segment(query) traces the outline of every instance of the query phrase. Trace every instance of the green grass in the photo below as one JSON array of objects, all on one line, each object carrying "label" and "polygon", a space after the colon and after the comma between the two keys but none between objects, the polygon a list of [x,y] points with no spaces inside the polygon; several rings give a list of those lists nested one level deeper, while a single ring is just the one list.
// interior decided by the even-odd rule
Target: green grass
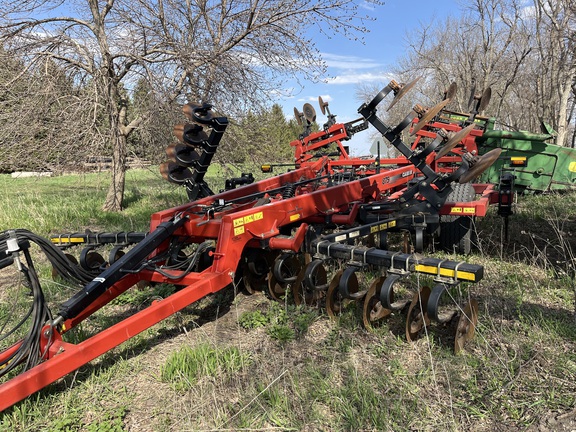
[{"label": "green grass", "polygon": [[125,210],[120,213],[101,212],[109,183],[109,173],[94,173],[78,175],[64,175],[55,177],[19,178],[15,179],[7,175],[0,175],[0,193],[3,203],[0,209],[0,230],[23,228],[44,236],[55,233],[66,232],[82,232],[87,228],[96,231],[148,231],[151,213],[175,206],[186,201],[185,189],[169,184],[161,178],[156,167],[149,170],[129,170],[126,175]]},{"label": "green grass", "polygon": [[234,374],[242,369],[249,361],[249,356],[240,352],[236,347],[230,347],[222,348],[206,343],[202,343],[195,347],[183,346],[177,351],[173,352],[162,367],[160,375],[162,381],[172,384],[177,391],[188,390],[196,384],[201,378],[208,377],[214,378],[218,376]]},{"label": "green grass", "polygon": [[[170,184],[161,177],[157,165],[145,169],[133,169],[126,172],[124,211],[117,213],[105,212],[101,210],[109,184],[109,172],[64,175],[53,177],[13,178],[9,175],[0,175],[0,231],[17,228],[24,228],[44,236],[64,232],[81,232],[88,228],[94,231],[148,231],[152,213],[176,206],[188,201],[184,187]],[[204,178],[215,193],[224,188],[224,179],[238,175],[247,167],[239,167],[212,165]]]},{"label": "green grass", "polygon": [[[479,223],[480,251],[469,257],[437,254],[441,258],[463,260],[485,266],[485,279],[450,292],[462,302],[469,294],[480,302],[480,317],[475,337],[458,356],[452,353],[451,329],[433,324],[427,336],[412,344],[406,343],[403,314],[396,313],[380,327],[369,333],[361,328],[359,306],[349,302],[336,320],[330,320],[321,309],[292,305],[289,294],[281,304],[270,300],[264,295],[238,295],[233,302],[229,290],[191,305],[54,384],[0,414],[0,431],[108,431],[137,430],[143,424],[152,431],[195,430],[444,430],[564,430],[576,405],[576,324],[574,312],[575,284],[570,268],[576,248],[576,195],[522,196],[510,221],[510,241],[502,242],[502,223],[493,210]],[[0,228],[27,228],[43,236],[59,232],[91,230],[147,230],[151,213],[186,202],[184,189],[167,184],[154,170],[128,171],[126,211],[115,215],[100,211],[106,191],[107,177],[99,174],[16,180],[0,175]],[[174,291],[172,286],[159,285],[141,290],[130,290],[65,336],[74,344]],[[43,288],[52,306],[74,292],[51,280],[50,269],[43,263],[39,265]],[[0,304],[0,319],[12,310],[8,301]],[[0,287],[3,301],[13,295],[7,286]],[[435,283],[422,278],[411,281],[417,286]],[[371,281],[362,277],[361,289]],[[215,181],[222,175],[211,171]]]}]

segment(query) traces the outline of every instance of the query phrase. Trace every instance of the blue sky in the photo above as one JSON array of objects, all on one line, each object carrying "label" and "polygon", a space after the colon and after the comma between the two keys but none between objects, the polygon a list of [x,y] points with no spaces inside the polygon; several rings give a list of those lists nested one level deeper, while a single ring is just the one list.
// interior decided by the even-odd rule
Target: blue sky
[{"label": "blue sky", "polygon": [[[321,113],[317,103],[319,95],[328,102],[331,113],[337,115],[337,122],[346,122],[359,117],[357,110],[361,103],[355,98],[355,89],[360,81],[371,81],[382,86],[386,85],[390,80],[389,70],[405,51],[405,38],[407,33],[417,30],[422,24],[436,21],[441,22],[446,15],[454,16],[461,13],[460,1],[454,0],[416,0],[402,2],[395,0],[387,0],[385,4],[376,8],[372,13],[376,20],[366,24],[370,32],[364,36],[365,43],[351,41],[339,35],[329,40],[324,36],[318,34],[314,39],[328,66],[324,83],[301,82],[305,86],[291,97],[277,100],[282,105],[287,118],[293,118],[293,108],[297,107],[301,112],[304,102],[312,103],[317,113],[317,122],[321,125],[326,119]],[[368,154],[371,143],[368,131],[356,135],[349,143],[353,154],[359,155]]]}]

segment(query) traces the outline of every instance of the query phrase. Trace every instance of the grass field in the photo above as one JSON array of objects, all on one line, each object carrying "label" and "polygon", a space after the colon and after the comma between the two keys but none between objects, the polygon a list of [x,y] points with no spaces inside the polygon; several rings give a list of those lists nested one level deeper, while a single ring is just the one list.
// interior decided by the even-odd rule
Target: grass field
[{"label": "grass field", "polygon": [[[458,294],[477,298],[481,306],[476,336],[459,355],[453,355],[448,328],[433,324],[427,335],[414,343],[406,343],[403,316],[395,316],[370,333],[362,328],[357,305],[350,303],[337,320],[330,320],[322,310],[296,306],[288,299],[278,304],[263,294],[234,293],[233,286],[192,305],[47,388],[0,414],[0,431],[236,431],[240,430],[355,431],[390,431],[413,430],[446,431],[539,431],[576,429],[576,340],[574,262],[576,247],[576,194],[521,196],[510,222],[510,241],[502,242],[502,222],[493,212],[477,223],[478,249],[469,257],[436,254],[451,259],[461,259],[485,266],[485,277],[479,284],[464,286]],[[150,213],[185,202],[184,190],[167,184],[153,171],[128,171],[126,210],[118,215],[100,212],[108,183],[105,173],[32,179],[14,179],[0,175],[0,230],[23,227],[42,235],[73,231],[147,231]],[[151,289],[128,291],[67,336],[77,341],[173,292],[172,287],[159,285]],[[51,280],[48,265],[39,266],[44,292],[53,305],[73,292]],[[8,307],[7,277],[0,276],[0,300]],[[415,283],[426,286],[431,282],[420,278]],[[222,181],[213,172],[211,182]]]}]

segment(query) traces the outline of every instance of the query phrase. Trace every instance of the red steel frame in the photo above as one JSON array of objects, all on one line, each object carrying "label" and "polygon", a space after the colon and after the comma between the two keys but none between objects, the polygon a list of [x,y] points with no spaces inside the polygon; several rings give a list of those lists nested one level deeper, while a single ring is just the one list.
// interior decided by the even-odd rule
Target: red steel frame
[{"label": "red steel frame", "polygon": [[[304,237],[297,234],[290,242],[273,241],[279,232],[278,228],[288,225],[304,227],[306,222],[315,220],[319,215],[346,218],[335,213],[350,212],[350,203],[372,201],[381,194],[399,189],[414,176],[413,167],[406,166],[361,179],[329,187],[320,184],[318,190],[296,196],[288,200],[270,196],[271,202],[266,205],[256,207],[240,204],[235,208],[208,216],[195,214],[196,210],[220,200],[230,200],[255,193],[277,189],[286,183],[316,176],[316,171],[308,167],[303,168],[247,186],[154,214],[151,219],[151,231],[160,223],[178,214],[190,218],[176,235],[189,237],[191,243],[211,239],[217,240],[213,265],[201,273],[191,273],[182,277],[177,284],[184,285],[183,289],[103,331],[78,344],[65,343],[60,336],[72,328],[132,286],[140,280],[175,283],[159,273],[148,271],[124,277],[75,318],[65,321],[60,330],[46,328],[47,334],[51,334],[51,343],[44,362],[33,368],[0,385],[0,412],[62,377],[185,307],[211,293],[217,292],[232,283],[244,246],[257,246],[266,240],[270,249],[298,249]],[[6,356],[16,347],[12,347],[0,354],[0,359]],[[316,166],[326,166],[327,159],[316,161]]]}]

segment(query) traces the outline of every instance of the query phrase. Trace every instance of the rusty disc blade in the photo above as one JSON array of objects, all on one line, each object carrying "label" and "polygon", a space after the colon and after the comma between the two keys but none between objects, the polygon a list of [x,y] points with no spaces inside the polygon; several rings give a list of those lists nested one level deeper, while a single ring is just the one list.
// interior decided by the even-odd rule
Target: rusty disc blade
[{"label": "rusty disc blade", "polygon": [[173,129],[173,133],[177,139],[181,142],[184,142],[183,136],[184,132],[185,124],[176,124]]},{"label": "rusty disc blade", "polygon": [[431,323],[426,313],[428,300],[431,292],[430,287],[424,286],[419,292],[414,294],[413,298],[409,307],[406,322],[406,337],[409,342],[415,341],[419,336],[421,331]]},{"label": "rusty disc blade", "polygon": [[161,175],[165,180],[170,181],[168,174],[170,167],[170,163],[176,163],[172,161],[168,161],[163,163],[161,163],[159,168]]},{"label": "rusty disc blade", "polygon": [[489,103],[491,98],[491,88],[489,87],[484,90],[484,91],[481,96],[480,101],[477,112],[480,113],[485,110]]},{"label": "rusty disc blade", "polygon": [[457,86],[456,82],[452,82],[449,87],[446,91],[445,95],[445,99],[449,99],[452,100],[456,94],[457,90]]},{"label": "rusty disc blade", "polygon": [[342,309],[344,300],[340,294],[339,289],[340,280],[343,274],[343,270],[339,270],[333,278],[330,283],[326,296],[326,308],[328,315],[332,318],[336,318],[340,313]]},{"label": "rusty disc blade", "polygon": [[305,286],[304,281],[305,276],[307,267],[310,265],[309,256],[305,256],[305,261],[308,261],[305,266],[302,267],[295,281],[291,287],[293,293],[294,301],[297,306],[302,304],[311,305],[316,305],[320,299],[322,299],[324,292],[316,290],[311,290]]},{"label": "rusty disc blade", "polygon": [[[64,254],[69,262],[74,265],[78,266],[78,260],[72,255],[68,253],[64,253]],[[52,266],[51,274],[53,280],[57,281],[60,276],[61,276],[56,267]],[[62,277],[64,276],[63,274]]]},{"label": "rusty disc blade", "polygon": [[267,275],[261,276],[256,275],[248,271],[243,275],[244,288],[248,294],[254,294],[258,292],[262,292],[268,289],[268,284]]},{"label": "rusty disc blade", "polygon": [[292,291],[294,299],[295,304],[298,306],[306,302],[304,295],[304,291],[303,282],[305,271],[305,265],[299,272],[295,282],[292,285]]},{"label": "rusty disc blade", "polygon": [[323,101],[322,97],[320,96],[319,95],[318,100],[320,108],[321,111],[324,116],[326,113],[326,108],[328,105],[328,103]]},{"label": "rusty disc blade", "polygon": [[472,88],[468,102],[468,106],[467,104],[468,110],[472,110],[473,107],[472,106],[476,96],[476,87],[475,84]]},{"label": "rusty disc blade", "polygon": [[386,278],[384,275],[374,280],[369,289],[364,300],[363,311],[363,322],[364,326],[368,331],[380,325],[392,312],[391,310],[384,307],[382,305],[379,298],[379,290]]},{"label": "rusty disc blade", "polygon": [[478,320],[478,301],[472,298],[466,305],[461,315],[456,327],[455,336],[454,352],[457,354],[462,350],[466,342],[474,337],[475,330]]},{"label": "rusty disc blade", "polygon": [[167,146],[165,152],[170,161],[172,161],[176,162],[176,144],[169,144],[171,145]]},{"label": "rusty disc blade", "polygon": [[496,148],[479,157],[472,167],[459,178],[459,183],[466,183],[478,177],[497,160],[503,150],[500,148]]},{"label": "rusty disc blade", "polygon": [[173,133],[178,140],[182,143],[190,146],[195,147],[201,146],[203,142],[207,141],[209,137],[200,125],[196,124],[179,124],[174,126]]},{"label": "rusty disc blade", "polygon": [[200,154],[196,151],[195,147],[184,144],[177,143],[179,144],[173,144],[168,146],[166,150],[167,156],[172,160],[183,166],[190,167],[194,165],[200,158]]},{"label": "rusty disc blade", "polygon": [[377,105],[388,95],[397,84],[393,79],[392,81],[377,94],[367,106],[367,109],[372,111],[376,109]]},{"label": "rusty disc blade", "polygon": [[188,168],[181,166],[177,163],[173,161],[166,161],[160,165],[160,172],[163,178],[171,183],[180,184],[184,183],[188,179],[192,177],[192,172]]},{"label": "rusty disc blade", "polygon": [[191,102],[186,104],[181,108],[183,112],[190,121],[195,121],[194,114],[194,109],[196,109],[202,107],[202,104],[198,103]]},{"label": "rusty disc blade", "polygon": [[387,110],[388,111],[403,97],[412,89],[419,80],[422,77],[418,77],[414,79],[414,80],[407,84],[403,86],[402,87],[396,94],[394,98],[388,107]]},{"label": "rusty disc blade", "polygon": [[310,103],[306,103],[303,105],[303,109],[304,117],[311,123],[313,123],[316,119],[316,113],[314,108]]},{"label": "rusty disc blade", "polygon": [[470,124],[470,125],[454,134],[447,142],[437,154],[435,158],[437,160],[447,154],[459,143],[473,130],[475,126],[474,124]]},{"label": "rusty disc blade", "polygon": [[451,101],[449,99],[445,99],[436,105],[428,109],[424,115],[419,120],[419,121],[414,127],[410,135],[415,135],[419,131],[433,118]]},{"label": "rusty disc blade", "polygon": [[271,270],[268,276],[268,291],[270,295],[274,300],[281,301],[286,293],[286,289],[287,285],[279,283]]},{"label": "rusty disc blade", "polygon": [[294,108],[294,115],[296,120],[299,125],[302,125],[302,112],[301,114],[295,106]]}]

